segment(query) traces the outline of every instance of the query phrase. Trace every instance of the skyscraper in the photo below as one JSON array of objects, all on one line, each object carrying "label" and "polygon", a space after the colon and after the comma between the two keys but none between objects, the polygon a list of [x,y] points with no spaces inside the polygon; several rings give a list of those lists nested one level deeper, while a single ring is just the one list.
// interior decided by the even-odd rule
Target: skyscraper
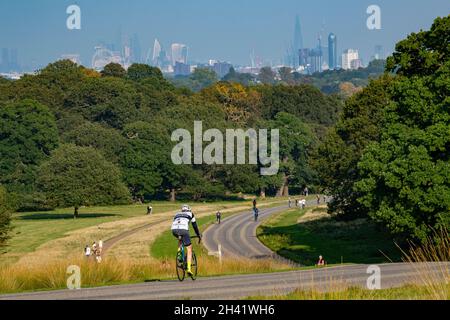
[{"label": "skyscraper", "polygon": [[[303,39],[301,25],[300,21],[300,17],[298,15],[296,16],[294,34],[293,49],[293,53],[294,57],[298,57],[299,55],[300,50],[303,49]],[[297,68],[300,62],[295,59],[294,60],[294,67]]]},{"label": "skyscraper", "polygon": [[337,50],[337,38],[335,34],[334,33],[330,33],[328,39],[328,59],[329,69],[332,70],[337,68],[338,60],[337,55],[338,57]]},{"label": "skyscraper", "polygon": [[379,45],[376,45],[374,50],[374,54],[373,59],[382,59],[386,58],[384,56],[384,51],[383,46]]},{"label": "skyscraper", "polygon": [[[294,53],[296,57],[297,57],[301,49],[303,49],[303,40],[302,27],[300,23],[300,17],[297,15],[295,18],[294,40],[293,44],[294,48]],[[298,65],[298,62],[297,61],[295,67],[299,66]]]},{"label": "skyscraper", "polygon": [[186,45],[177,43],[173,43],[175,44],[172,44],[171,49],[172,65],[175,66],[176,62],[181,62],[179,63],[187,64],[188,54],[188,49]]},{"label": "skyscraper", "polygon": [[342,56],[342,68],[345,70],[350,70],[348,69],[356,68],[357,66],[354,62],[352,66],[352,61],[357,60],[359,60],[359,51],[357,50],[352,49],[348,49],[346,50],[345,50]]},{"label": "skyscraper", "polygon": [[153,50],[152,63],[155,65],[157,65],[157,61],[160,56],[161,52],[161,45],[158,40],[159,39],[155,39],[154,45],[153,46]]}]

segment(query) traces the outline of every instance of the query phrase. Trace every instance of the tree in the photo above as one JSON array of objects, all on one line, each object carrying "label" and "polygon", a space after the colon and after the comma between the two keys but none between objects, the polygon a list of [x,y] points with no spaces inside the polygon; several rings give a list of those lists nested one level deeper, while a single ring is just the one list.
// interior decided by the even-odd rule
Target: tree
[{"label": "tree", "polygon": [[262,68],[261,68],[259,73],[258,75],[258,79],[261,83],[266,84],[274,84],[275,82],[275,78],[276,74],[273,72],[271,67],[264,67]]},{"label": "tree", "polygon": [[116,166],[109,162],[96,150],[90,147],[79,147],[72,144],[66,144],[61,146],[53,152],[49,160],[42,164],[39,171],[38,185],[39,189],[45,193],[48,201],[54,205],[60,207],[74,207],[74,218],[78,218],[78,210],[80,206],[103,205],[108,205],[126,203],[129,199],[129,193],[122,181],[120,171]]},{"label": "tree", "polygon": [[334,128],[329,131],[324,140],[315,151],[313,155],[312,165],[319,176],[321,183],[334,198],[329,205],[329,213],[335,213],[342,217],[350,218],[366,216],[367,211],[358,201],[359,193],[355,192],[354,185],[360,178],[360,172],[356,169],[365,148],[371,143],[380,139],[380,124],[383,119],[384,110],[390,102],[389,89],[392,79],[389,75],[373,81],[365,89],[347,100],[343,109],[340,119]]},{"label": "tree", "polygon": [[294,78],[293,71],[291,68],[287,67],[283,67],[279,69],[278,73],[279,73],[280,80],[288,84],[292,84],[294,82]]},{"label": "tree", "polygon": [[320,92],[320,90],[310,85],[299,85],[291,86],[280,84],[275,86],[263,85],[256,86],[255,90],[259,91],[262,97],[262,114],[265,119],[273,119],[279,112],[286,112],[294,115],[306,122],[311,122],[328,126],[334,125],[338,119],[338,115],[342,107],[342,101],[336,96],[327,96]]},{"label": "tree", "polygon": [[11,213],[13,209],[12,199],[11,198],[6,191],[6,189],[0,185],[0,249],[6,245],[6,242],[9,238],[9,233],[11,230]]},{"label": "tree", "polygon": [[308,156],[314,142],[314,136],[309,127],[298,118],[293,115],[282,112],[276,116],[274,120],[268,121],[268,128],[280,130],[280,173],[282,177],[282,183],[277,193],[278,196],[289,196],[289,185],[293,185],[302,186],[306,183],[311,181],[311,170],[308,165]]},{"label": "tree", "polygon": [[450,230],[450,116],[449,109],[450,83],[450,50],[448,45],[450,38],[450,16],[436,19],[430,30],[412,34],[398,44],[394,53],[388,60],[388,68],[398,74],[391,88],[391,104],[387,107],[382,128],[380,141],[372,144],[366,150],[358,167],[361,173],[361,178],[354,189],[362,194],[359,199],[373,219],[385,225],[391,232],[404,238],[426,241],[427,237],[434,235],[434,230]]},{"label": "tree", "polygon": [[242,85],[247,86],[255,82],[255,78],[252,74],[246,73],[237,73],[233,67],[231,67],[228,74],[223,77],[223,81],[239,83]]},{"label": "tree", "polygon": [[108,63],[101,72],[101,76],[104,77],[113,77],[124,78],[127,74],[127,72],[120,64],[116,63]]},{"label": "tree", "polygon": [[141,80],[150,78],[160,80],[164,80],[163,74],[162,73],[159,68],[148,66],[150,65],[144,64],[137,64],[135,63],[130,66],[127,71],[127,75],[129,79],[136,81],[140,81]]},{"label": "tree", "polygon": [[219,82],[201,91],[202,98],[214,102],[219,103],[223,108],[226,114],[227,120],[228,121],[241,126],[244,126],[250,123],[254,123],[261,115],[261,107],[262,103],[260,93],[254,90],[249,90],[240,84],[236,83]]},{"label": "tree", "polygon": [[150,114],[149,110],[142,108],[142,100],[140,95],[137,91],[132,82],[118,78],[107,77],[103,78],[93,78],[87,79],[81,83],[66,96],[64,106],[67,110],[81,114],[87,119],[91,121],[104,123],[116,129],[121,129],[127,124],[138,120],[139,117],[144,117]]},{"label": "tree", "polygon": [[206,68],[196,68],[190,77],[190,79],[194,82],[195,86],[193,87],[194,91],[198,91],[206,87],[210,86],[218,81],[217,75],[213,70]]},{"label": "tree", "polygon": [[30,189],[34,183],[35,176],[38,165],[49,157],[51,151],[57,147],[59,142],[58,131],[56,125],[55,118],[47,107],[32,100],[24,100],[24,101],[8,104],[0,108],[0,157],[1,161],[0,170],[0,182],[7,186],[11,190],[23,192],[26,189]]},{"label": "tree", "polygon": [[170,153],[169,148],[170,142],[164,128],[157,124],[153,125],[147,122],[139,121],[126,126],[124,130],[124,134],[128,141],[128,146],[126,150],[122,152],[120,161],[124,176],[124,180],[135,199],[143,200],[152,196],[159,190],[163,181],[162,178],[164,163],[170,161],[169,157]]},{"label": "tree", "polygon": [[92,147],[101,152],[108,161],[115,163],[117,163],[121,153],[125,151],[127,147],[127,141],[121,134],[121,132],[115,129],[103,126],[99,124],[86,121],[83,124],[63,134],[61,139],[66,143],[72,143],[82,147]]}]

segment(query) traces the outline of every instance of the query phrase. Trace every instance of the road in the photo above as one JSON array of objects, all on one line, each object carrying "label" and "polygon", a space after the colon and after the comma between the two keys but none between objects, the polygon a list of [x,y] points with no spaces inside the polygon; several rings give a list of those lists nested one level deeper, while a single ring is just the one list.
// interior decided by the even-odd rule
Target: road
[{"label": "road", "polygon": [[[225,276],[221,277],[200,278],[194,282],[189,280],[182,283],[178,281],[162,281],[137,284],[74,290],[68,290],[19,294],[0,296],[0,300],[85,300],[111,300],[200,299],[234,299],[245,298],[250,296],[286,294],[297,289],[335,290],[341,286],[359,286],[365,288],[369,277],[367,265],[345,265],[336,267],[262,274]],[[220,242],[225,258],[234,256],[256,259],[271,257],[279,258],[267,248],[262,245],[256,237],[256,229],[260,223],[274,214],[286,209],[288,205],[261,210],[259,223],[254,222],[250,211],[235,215],[223,221],[221,225],[213,225],[204,234],[205,245],[211,250],[215,251]],[[429,279],[448,280],[450,262],[436,264],[387,264],[379,265],[381,272],[381,288],[395,287],[411,283],[421,283],[424,274]],[[314,201],[307,204],[313,205]]]},{"label": "road", "polygon": [[[220,244],[223,257],[231,256],[255,259],[270,258],[275,258],[282,259],[261,243],[256,236],[256,231],[259,225],[274,214],[288,209],[288,205],[265,209],[261,209],[259,218],[257,223],[253,219],[253,213],[250,211],[235,215],[222,221],[220,225],[214,224],[204,232],[203,242],[209,252],[217,252]],[[316,200],[309,200],[306,207],[316,205]]]},{"label": "road", "polygon": [[[196,281],[186,281],[182,283],[174,281],[153,282],[138,284],[75,290],[69,290],[0,296],[0,300],[139,300],[179,300],[190,299],[194,300],[201,299],[236,299],[259,295],[263,296],[285,294],[297,289],[315,288],[319,290],[335,290],[343,285],[366,287],[368,277],[366,265],[350,265],[320,269],[264,274],[228,276],[209,278],[201,278]],[[394,287],[409,283],[420,283],[421,279],[420,274],[426,274],[427,279],[433,278],[444,278],[443,274],[449,275],[450,263],[428,265],[396,264],[380,265],[381,273],[381,288]]]}]

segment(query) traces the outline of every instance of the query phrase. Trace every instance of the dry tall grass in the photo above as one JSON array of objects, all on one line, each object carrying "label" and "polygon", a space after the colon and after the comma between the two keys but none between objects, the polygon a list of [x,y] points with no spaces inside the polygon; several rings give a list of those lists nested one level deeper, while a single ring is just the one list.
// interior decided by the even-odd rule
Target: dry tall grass
[{"label": "dry tall grass", "polygon": [[428,237],[425,242],[420,245],[418,245],[411,243],[410,248],[407,252],[404,252],[404,261],[412,264],[419,275],[417,279],[417,283],[420,283],[432,299],[443,300],[450,299],[449,287],[450,279],[450,268],[448,263],[441,263],[450,261],[450,235],[448,230],[442,229],[442,230],[434,232],[433,236]]},{"label": "dry tall grass", "polygon": [[[69,275],[65,272],[70,265],[79,266],[81,271],[81,283],[82,287],[102,286],[127,283],[172,279],[176,277],[175,261],[159,261],[152,259],[139,261],[128,259],[117,260],[113,258],[105,259],[98,265],[93,259],[81,259],[53,262],[39,265],[17,265],[0,268],[0,293],[9,293],[29,291],[63,289],[67,286],[66,282]],[[278,271],[290,269],[289,265],[273,260],[225,259],[221,265],[215,258],[209,257],[199,261],[199,276],[204,277],[231,274],[257,273]]]}]

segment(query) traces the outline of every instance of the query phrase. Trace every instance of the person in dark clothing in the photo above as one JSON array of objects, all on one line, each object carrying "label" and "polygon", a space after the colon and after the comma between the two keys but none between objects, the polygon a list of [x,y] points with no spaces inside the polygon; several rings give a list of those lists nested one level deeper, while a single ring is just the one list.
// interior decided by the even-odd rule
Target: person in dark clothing
[{"label": "person in dark clothing", "polygon": [[217,211],[216,216],[216,222],[219,224],[221,224],[221,212],[219,211]]}]

